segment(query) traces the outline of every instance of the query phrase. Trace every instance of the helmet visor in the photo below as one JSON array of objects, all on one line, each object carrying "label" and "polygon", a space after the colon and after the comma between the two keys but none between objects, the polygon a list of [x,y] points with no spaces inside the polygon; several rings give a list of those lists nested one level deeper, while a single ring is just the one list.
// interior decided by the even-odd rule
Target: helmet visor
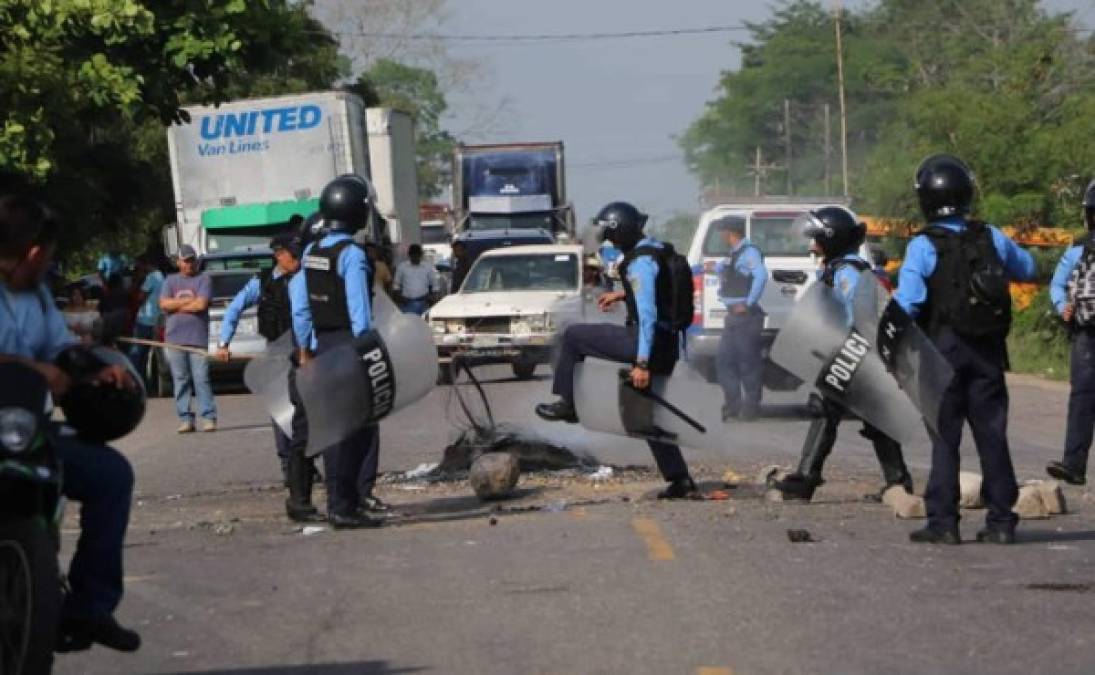
[{"label": "helmet visor", "polygon": [[798,231],[807,239],[827,238],[832,237],[834,233],[831,227],[827,225],[812,211],[807,211],[796,218],[792,225],[793,231]]}]

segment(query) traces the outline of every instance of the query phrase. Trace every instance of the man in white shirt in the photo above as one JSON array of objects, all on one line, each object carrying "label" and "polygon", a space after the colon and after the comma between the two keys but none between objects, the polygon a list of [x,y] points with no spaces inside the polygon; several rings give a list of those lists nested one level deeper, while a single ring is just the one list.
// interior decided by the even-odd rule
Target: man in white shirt
[{"label": "man in white shirt", "polygon": [[408,250],[409,260],[401,263],[397,266],[393,283],[393,290],[402,312],[422,315],[429,308],[431,297],[436,296],[440,288],[439,278],[434,266],[422,262],[423,250],[420,244],[412,244]]}]

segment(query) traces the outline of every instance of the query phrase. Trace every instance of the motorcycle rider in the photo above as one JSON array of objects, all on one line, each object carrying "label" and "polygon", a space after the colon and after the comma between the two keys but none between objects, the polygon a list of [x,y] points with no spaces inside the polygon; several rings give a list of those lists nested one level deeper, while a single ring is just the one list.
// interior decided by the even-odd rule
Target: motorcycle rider
[{"label": "motorcycle rider", "polygon": [[955,371],[942,399],[938,433],[932,432],[932,463],[925,495],[928,526],[909,534],[914,543],[959,544],[959,454],[963,425],[969,422],[985,476],[981,493],[988,507],[985,527],[976,535],[979,542],[1013,544],[1018,517],[1012,510],[1019,492],[1007,440],[1008,391],[1005,376],[1007,364],[1006,337],[1011,323],[1011,304],[1007,281],[1031,281],[1037,272],[1033,257],[993,226],[969,219],[975,192],[974,175],[962,161],[950,155],[935,155],[922,162],[916,173],[915,187],[928,227],[909,242],[893,300],[920,325]]},{"label": "motorcycle rider", "polygon": [[[535,411],[541,418],[551,421],[577,422],[579,418],[574,406],[574,368],[587,356],[631,364],[630,381],[636,389],[645,389],[650,386],[651,375],[671,375],[679,356],[679,334],[664,328],[669,308],[659,304],[667,297],[666,286],[671,281],[652,251],[663,249],[662,243],[642,233],[648,217],[628,202],[613,202],[603,207],[594,222],[603,229],[603,236],[624,254],[619,267],[623,290],[604,293],[598,299],[599,309],[609,311],[616,302],[625,301],[627,308],[627,327],[605,323],[572,324],[564,332],[554,371],[553,393],[560,397],[555,403],[537,405]],[[670,499],[695,498],[700,496],[679,447],[670,443],[648,440],[649,446],[661,473],[669,485],[659,494],[659,498]]]},{"label": "motorcycle rider", "polygon": [[[819,281],[834,289],[845,310],[848,328],[853,325],[853,300],[861,272],[871,271],[871,264],[858,255],[858,250],[865,238],[866,228],[850,210],[840,206],[826,206],[806,213],[803,234],[811,240],[810,250],[822,259],[823,267],[818,272]],[[829,398],[814,399],[820,404],[819,416],[814,419],[805,440],[798,469],[781,480],[772,482],[786,500],[810,501],[817,487],[823,483],[822,469],[836,442],[838,428],[845,411],[842,405]],[[872,442],[885,482],[884,490],[898,484],[911,493],[914,484],[903,458],[901,445],[870,424],[865,423],[860,434]],[[873,274],[866,278],[873,283]]]},{"label": "motorcycle rider", "polygon": [[[319,238],[305,246],[303,262],[304,273],[295,275],[289,284],[293,328],[301,367],[305,366],[313,357],[368,332],[372,326],[371,277],[366,252],[353,241],[353,235],[367,223],[373,208],[372,190],[364,178],[349,175],[336,178],[324,188],[320,198],[320,211],[324,223]],[[379,526],[383,522],[368,515],[371,495],[361,493],[360,485],[375,483],[379,444],[379,427],[374,424],[365,426],[346,439],[324,450],[324,461],[328,494],[328,521],[336,530]]]},{"label": "motorcycle rider", "polygon": [[[121,651],[134,651],[140,647],[139,634],[118,624],[113,615],[123,597],[123,547],[131,506],[134,476],[130,463],[120,452],[104,444],[83,441],[72,435],[59,435],[54,440],[57,455],[63,465],[63,491],[67,497],[81,503],[80,520],[81,532],[67,576],[71,590],[64,601],[58,651],[85,649],[96,643]],[[46,377],[53,398],[60,402],[73,387],[73,380],[53,362],[64,350],[80,343],[68,330],[43,281],[53,255],[60,226],[55,216],[36,201],[20,195],[0,196],[0,362],[20,362],[33,368]],[[123,365],[104,366],[95,378],[101,387],[136,388],[137,384]]]}]

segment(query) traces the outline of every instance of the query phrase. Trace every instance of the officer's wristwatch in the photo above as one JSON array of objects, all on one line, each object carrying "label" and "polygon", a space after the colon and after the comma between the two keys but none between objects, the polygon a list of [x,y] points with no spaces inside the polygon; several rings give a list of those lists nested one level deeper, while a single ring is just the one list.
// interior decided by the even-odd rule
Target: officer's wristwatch
[{"label": "officer's wristwatch", "polygon": [[643,370],[649,370],[649,365],[647,360],[643,359],[644,360],[636,360],[633,367]]}]

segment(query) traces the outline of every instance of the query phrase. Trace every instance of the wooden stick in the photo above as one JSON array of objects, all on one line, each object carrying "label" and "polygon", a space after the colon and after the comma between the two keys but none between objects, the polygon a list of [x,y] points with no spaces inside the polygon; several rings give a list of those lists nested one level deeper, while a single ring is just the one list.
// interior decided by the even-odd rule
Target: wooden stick
[{"label": "wooden stick", "polygon": [[[213,360],[218,360],[215,353],[211,353],[203,349],[195,347],[180,345],[158,341],[138,338],[126,337],[119,337],[116,341],[124,343],[168,349],[201,355]],[[257,357],[253,355],[232,355],[230,359],[237,360],[249,360]]]}]

